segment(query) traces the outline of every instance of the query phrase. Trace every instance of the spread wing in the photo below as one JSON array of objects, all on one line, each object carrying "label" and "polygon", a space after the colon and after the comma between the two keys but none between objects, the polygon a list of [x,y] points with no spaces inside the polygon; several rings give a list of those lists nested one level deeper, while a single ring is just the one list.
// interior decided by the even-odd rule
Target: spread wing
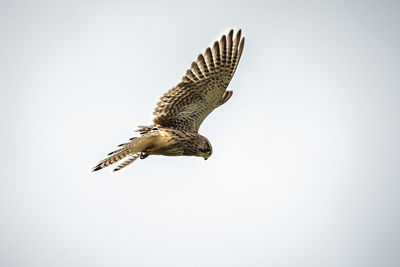
[{"label": "spread wing", "polygon": [[180,83],[164,94],[160,99],[153,113],[156,116],[153,121],[157,125],[163,127],[179,129],[193,132],[197,132],[202,122],[214,109],[228,100],[232,94],[232,91],[225,91],[234,74],[241,56],[244,45],[244,37],[241,37],[241,31],[240,29],[233,40],[233,30],[231,30],[227,36],[223,35],[220,41],[215,42],[212,48],[207,48],[204,54],[199,55],[196,62],[193,62]]}]

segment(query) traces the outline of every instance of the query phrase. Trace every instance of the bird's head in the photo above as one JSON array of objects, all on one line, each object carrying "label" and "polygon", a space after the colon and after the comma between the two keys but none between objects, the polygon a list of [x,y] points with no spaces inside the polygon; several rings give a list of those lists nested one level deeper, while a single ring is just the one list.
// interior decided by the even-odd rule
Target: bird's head
[{"label": "bird's head", "polygon": [[206,161],[212,154],[212,148],[211,144],[208,139],[202,136],[202,137],[199,143],[198,144],[196,155],[196,156],[203,157]]}]

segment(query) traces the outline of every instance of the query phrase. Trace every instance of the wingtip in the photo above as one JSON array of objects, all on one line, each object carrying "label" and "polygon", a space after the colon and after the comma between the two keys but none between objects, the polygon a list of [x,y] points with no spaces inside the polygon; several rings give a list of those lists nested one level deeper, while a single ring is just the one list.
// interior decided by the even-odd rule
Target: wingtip
[{"label": "wingtip", "polygon": [[240,29],[236,32],[235,41],[235,42],[239,42],[242,38],[242,30]]},{"label": "wingtip", "polygon": [[219,48],[219,42],[217,41],[215,41],[213,45],[214,50],[215,48]]},{"label": "wingtip", "polygon": [[199,54],[197,58],[197,62],[199,62],[204,61],[204,57],[203,54]]},{"label": "wingtip", "polygon": [[242,37],[241,41],[239,45],[240,52],[241,50],[242,52],[245,42],[245,37]]}]

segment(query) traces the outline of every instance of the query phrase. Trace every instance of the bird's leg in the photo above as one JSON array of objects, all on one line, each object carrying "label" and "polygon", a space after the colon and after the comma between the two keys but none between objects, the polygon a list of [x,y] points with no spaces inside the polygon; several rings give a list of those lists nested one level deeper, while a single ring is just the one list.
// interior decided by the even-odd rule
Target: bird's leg
[{"label": "bird's leg", "polygon": [[146,152],[141,152],[140,155],[140,159],[144,159],[148,157],[150,155],[145,153]]},{"label": "bird's leg", "polygon": [[140,153],[140,159],[144,159],[148,157],[150,155],[148,154],[147,153],[148,149],[152,148],[151,147],[151,146],[147,147]]}]

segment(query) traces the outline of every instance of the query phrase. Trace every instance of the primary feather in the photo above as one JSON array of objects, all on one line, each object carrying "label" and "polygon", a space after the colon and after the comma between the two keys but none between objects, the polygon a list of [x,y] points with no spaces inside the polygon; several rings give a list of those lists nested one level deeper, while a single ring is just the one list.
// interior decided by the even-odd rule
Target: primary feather
[{"label": "primary feather", "polygon": [[241,29],[236,34],[235,40],[233,37],[233,30],[231,30],[227,36],[223,35],[220,41],[214,43],[212,50],[208,47],[204,54],[199,55],[196,62],[193,62],[190,69],[188,69],[181,82],[162,96],[154,111],[155,117],[153,121],[156,125],[163,127],[180,129],[193,132],[197,132],[202,122],[215,108],[224,103],[230,98],[231,93],[225,96],[226,101],[221,101],[224,97],[228,85],[231,80],[236,69],[244,46],[244,39],[241,35]]}]

